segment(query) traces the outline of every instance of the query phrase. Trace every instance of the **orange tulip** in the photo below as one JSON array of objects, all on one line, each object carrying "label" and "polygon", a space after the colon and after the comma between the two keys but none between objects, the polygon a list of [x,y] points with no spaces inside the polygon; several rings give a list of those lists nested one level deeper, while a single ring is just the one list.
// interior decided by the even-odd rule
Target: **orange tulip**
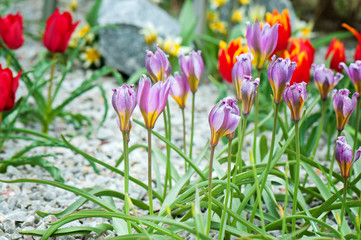
[{"label": "orange tulip", "polygon": [[271,55],[275,54],[279,56],[281,56],[284,50],[286,50],[288,45],[289,39],[291,35],[292,30],[291,27],[289,14],[288,9],[284,9],[280,15],[278,11],[279,10],[275,9],[274,8],[273,13],[267,12],[266,15],[266,22],[270,24],[270,26],[272,26],[277,23],[279,24],[278,29],[278,40],[276,48],[272,54]]},{"label": "orange tulip", "polygon": [[343,69],[339,68],[339,63],[344,62],[346,62],[345,48],[343,42],[340,41],[334,38],[330,44],[327,52],[326,55],[325,59],[328,60],[329,57],[331,57],[330,66],[330,68],[338,72],[341,72],[342,70]]},{"label": "orange tulip", "polygon": [[342,26],[343,27],[350,31],[350,32],[354,34],[354,35],[357,39],[359,43],[358,44],[355,50],[354,60],[357,61],[357,60],[361,60],[361,35],[358,31],[347,24],[345,23],[343,23]]},{"label": "orange tulip", "polygon": [[243,53],[244,53],[248,52],[248,48],[247,45],[242,46],[242,38],[240,37],[241,38],[233,39],[227,46],[227,43],[223,41],[220,41],[219,46],[218,63],[219,61],[219,70],[222,76],[227,82],[232,83],[232,78],[231,74],[232,70],[233,67],[236,62],[236,58],[235,57]]}]

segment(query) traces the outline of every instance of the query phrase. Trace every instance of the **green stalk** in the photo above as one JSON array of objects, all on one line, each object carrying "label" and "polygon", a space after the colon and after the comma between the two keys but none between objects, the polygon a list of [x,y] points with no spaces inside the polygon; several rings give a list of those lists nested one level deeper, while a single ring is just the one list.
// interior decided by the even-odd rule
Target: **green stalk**
[{"label": "green stalk", "polygon": [[[330,167],[329,172],[329,179],[332,180],[333,170],[333,168],[335,160],[335,155],[336,143],[334,149],[333,153],[333,157],[332,158]],[[337,141],[337,138],[341,135],[342,131],[343,130],[338,130],[338,133],[336,139]],[[331,181],[328,181],[328,190],[332,189],[331,188]]]},{"label": "green stalk", "polygon": [[148,128],[148,185],[149,203],[149,214],[152,215],[153,215],[153,207],[152,190],[152,175],[151,150],[151,130],[152,129]]},{"label": "green stalk", "polygon": [[[129,160],[128,149],[127,132],[123,131],[125,132],[122,132],[123,138],[123,142],[124,160],[124,187],[125,191],[124,208],[124,213],[127,215],[129,215],[129,204],[127,200],[129,196]],[[128,233],[131,234],[131,225],[130,221],[127,221],[127,223]]]},{"label": "green stalk", "polygon": [[341,231],[341,228],[344,216],[347,195],[347,178],[344,178],[344,184],[343,193],[343,197],[344,203],[342,203],[341,212],[340,219],[340,223],[338,227],[338,231],[342,232]]},{"label": "green stalk", "polygon": [[359,97],[357,98],[356,113],[355,128],[354,143],[353,148],[353,152],[355,152],[357,147],[357,140],[359,125],[359,114],[361,101],[361,97]]},{"label": "green stalk", "polygon": [[322,106],[321,121],[318,129],[318,133],[317,137],[312,154],[312,159],[316,158],[315,157],[315,156],[317,149],[320,138],[322,133],[324,121],[325,116],[326,104],[326,100],[322,100]]},{"label": "green stalk", "polygon": [[[170,152],[170,148],[169,144],[166,144],[167,159],[166,168],[165,180],[163,194],[163,198],[165,198],[167,192],[168,182],[169,184],[169,189],[171,189],[171,171]],[[165,132],[165,136],[170,142],[171,140],[171,132],[170,127],[171,129],[170,120],[170,114],[169,105],[167,101],[167,107],[164,111],[163,113],[164,121]]]},{"label": "green stalk", "polygon": [[[232,140],[229,140],[228,145],[228,152],[227,171],[227,179],[226,192],[224,204],[224,209],[222,213],[221,220],[221,224],[219,234],[219,240],[223,240],[224,238],[225,233],[226,217],[227,214],[226,213],[227,211],[230,194],[230,186],[231,168],[231,154],[232,144]],[[230,205],[229,208],[231,207]]]},{"label": "green stalk", "polygon": [[[299,185],[300,181],[299,179],[300,161],[300,150],[299,135],[299,131],[298,122],[295,122],[295,132],[296,150],[296,160],[295,179],[295,183],[293,197],[293,202],[292,215],[294,215],[296,214],[297,204],[297,198]],[[292,232],[295,232],[296,230],[296,222],[295,224],[296,219],[294,217],[292,220]]]},{"label": "green stalk", "polygon": [[210,159],[209,168],[208,185],[208,211],[207,224],[206,233],[209,237],[210,231],[211,220],[212,206],[212,178],[213,160],[214,156],[215,146],[212,146],[211,149]]},{"label": "green stalk", "polygon": [[[186,130],[185,119],[185,115],[184,108],[181,108],[182,115],[183,127],[183,149],[186,156],[187,151],[186,153]],[[188,167],[186,160],[184,164],[185,172],[186,173],[188,169]]]},{"label": "green stalk", "polygon": [[[168,170],[169,182],[169,191],[172,187],[172,182],[171,165],[170,159],[171,157],[171,149],[168,143],[167,146],[167,161],[169,164]],[[168,126],[168,139],[170,143],[171,141],[171,135],[172,137],[171,130],[171,117],[169,103],[167,102],[166,108],[167,112]]]},{"label": "green stalk", "polygon": [[192,92],[192,107],[191,124],[191,133],[190,144],[189,157],[192,161],[192,155],[193,143],[194,127],[194,119],[195,103],[195,92]]},{"label": "green stalk", "polygon": [[264,219],[262,206],[262,202],[261,198],[262,196],[260,191],[258,179],[257,172],[255,164],[255,160],[253,157],[252,152],[250,152],[250,161],[252,166],[252,170],[254,178],[254,182],[256,186],[257,198],[257,202],[259,203],[254,205],[258,205],[260,213],[260,217],[262,229],[263,233],[266,234]]},{"label": "green stalk", "polygon": [[[255,98],[255,114],[254,127],[254,131],[253,148],[253,153],[255,161],[257,161],[256,153],[257,149],[256,150],[257,140],[258,122],[259,103],[259,92],[257,89],[257,92]],[[257,69],[257,74],[259,79],[261,80],[261,69]],[[257,88],[258,89],[258,86]]]},{"label": "green stalk", "polygon": [[290,162],[286,162],[285,171],[285,192],[284,209],[284,215],[282,221],[282,237],[284,236],[285,232],[287,233],[286,221],[286,217],[288,201],[288,189],[289,185],[288,181],[289,163]]},{"label": "green stalk", "polygon": [[53,63],[51,67],[50,77],[49,82],[48,93],[47,100],[46,123],[43,127],[43,133],[47,134],[48,130],[48,127],[50,123],[50,118],[52,102],[51,94],[52,90],[54,74],[56,62],[56,53],[53,53],[52,58]]},{"label": "green stalk", "polygon": [[7,68],[9,68],[11,64],[11,56],[9,53],[6,55],[7,63]]}]

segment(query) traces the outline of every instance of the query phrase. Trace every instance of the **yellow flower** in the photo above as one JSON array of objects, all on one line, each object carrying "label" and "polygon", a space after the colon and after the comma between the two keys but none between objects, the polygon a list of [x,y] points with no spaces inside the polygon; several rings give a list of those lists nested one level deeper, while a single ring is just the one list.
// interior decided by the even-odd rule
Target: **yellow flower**
[{"label": "yellow flower", "polygon": [[217,7],[221,7],[222,6],[228,2],[228,0],[211,0],[212,4],[213,4]]},{"label": "yellow flower", "polygon": [[245,5],[249,4],[250,2],[250,0],[239,0],[239,3]]},{"label": "yellow flower", "polygon": [[207,11],[207,19],[209,22],[218,21],[219,19],[219,13],[217,12]]},{"label": "yellow flower", "polygon": [[138,32],[144,36],[144,39],[147,45],[149,45],[157,41],[158,33],[152,23],[147,23],[144,28],[143,28]]},{"label": "yellow flower", "polygon": [[85,61],[84,66],[88,68],[89,67],[92,65],[94,65],[98,67],[100,66],[100,63],[101,55],[97,49],[98,48],[92,47],[86,47],[84,53],[83,52],[80,56],[80,58]]},{"label": "yellow flower", "polygon": [[211,23],[210,22],[209,26],[212,31],[221,33],[222,34],[226,34],[227,32],[226,27],[226,23],[222,21],[216,21]]},{"label": "yellow flower", "polygon": [[159,39],[158,43],[160,48],[164,50],[166,52],[173,56],[178,56],[180,52],[185,53],[189,52],[191,49],[190,47],[182,46],[181,47],[182,38],[180,37],[167,36],[163,41],[163,39]]},{"label": "yellow flower", "polygon": [[245,9],[243,8],[238,8],[240,9],[236,9],[233,13],[231,18],[232,22],[237,23],[241,22],[242,21],[244,17]]},{"label": "yellow flower", "polygon": [[70,2],[68,6],[67,5],[67,9],[71,11],[72,12],[76,12],[78,8],[78,1],[76,0],[70,0]]},{"label": "yellow flower", "polygon": [[249,8],[249,17],[253,23],[257,18],[260,21],[262,21],[264,18],[266,12],[266,8],[264,6],[258,5],[254,5]]}]

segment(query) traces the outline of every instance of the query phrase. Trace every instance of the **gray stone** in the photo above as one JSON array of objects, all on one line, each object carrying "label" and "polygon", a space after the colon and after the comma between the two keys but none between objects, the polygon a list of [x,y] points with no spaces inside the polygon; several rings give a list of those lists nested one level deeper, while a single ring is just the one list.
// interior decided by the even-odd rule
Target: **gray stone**
[{"label": "gray stone", "polygon": [[5,231],[5,233],[9,233],[10,234],[14,233],[16,228],[15,227],[15,221],[9,220],[5,221],[3,223],[3,228]]},{"label": "gray stone", "polygon": [[28,217],[21,226],[22,228],[27,227],[29,227],[34,226],[35,218],[36,217],[32,215]]},{"label": "gray stone", "polygon": [[20,210],[16,210],[6,215],[7,218],[14,221],[19,222],[24,222],[26,220],[27,216],[27,212]]},{"label": "gray stone", "polygon": [[145,55],[145,51],[150,48],[146,44],[143,36],[138,32],[148,23],[152,24],[160,37],[171,36],[180,36],[180,26],[178,22],[159,7],[147,0],[103,0],[102,5],[99,12],[98,23],[102,26],[110,24],[120,26],[116,29],[102,29],[99,34],[100,44],[100,50],[105,59],[107,64],[129,75],[138,69],[144,67]]},{"label": "gray stone", "polygon": [[11,237],[12,240],[17,239],[19,239],[23,236],[17,232],[16,232],[12,234]]},{"label": "gray stone", "polygon": [[7,203],[8,202],[3,201],[1,202],[0,203],[0,213],[5,214],[7,214],[9,211],[9,207]]},{"label": "gray stone", "polygon": [[44,194],[44,198],[46,201],[50,201],[55,199],[56,197],[56,193],[53,191],[48,191]]}]

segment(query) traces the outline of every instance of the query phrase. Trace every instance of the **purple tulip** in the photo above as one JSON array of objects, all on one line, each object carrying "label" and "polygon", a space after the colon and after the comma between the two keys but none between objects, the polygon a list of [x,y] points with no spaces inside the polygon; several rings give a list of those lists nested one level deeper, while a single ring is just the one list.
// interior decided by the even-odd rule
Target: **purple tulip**
[{"label": "purple tulip", "polygon": [[335,156],[335,158],[340,168],[341,172],[341,176],[344,178],[348,178],[350,175],[350,170],[354,162],[355,162],[359,159],[361,152],[361,147],[359,147],[357,151],[356,149],[355,157],[353,159],[353,151],[350,145],[347,144],[346,139],[344,136],[340,136],[336,141]]},{"label": "purple tulip", "polygon": [[129,132],[131,128],[131,116],[136,105],[136,95],[134,90],[133,89],[134,85],[128,86],[126,84],[121,85],[123,86],[113,89],[112,103],[113,107],[116,112],[118,116],[117,121],[117,123],[119,127],[122,132]]},{"label": "purple tulip", "polygon": [[286,85],[290,83],[293,73],[296,67],[296,63],[295,62],[291,62],[289,58],[285,59],[280,58],[276,58],[275,54],[272,58],[272,61],[268,69],[268,78],[273,91],[274,98],[274,102],[277,104],[281,103],[282,99],[282,95],[286,87]]},{"label": "purple tulip", "polygon": [[163,81],[162,82],[166,81],[171,73],[171,65],[168,59],[168,55],[167,55],[158,47],[157,46],[157,50],[153,55],[153,52],[146,50],[145,66],[152,79],[155,84],[159,81]]},{"label": "purple tulip", "polygon": [[241,86],[241,92],[242,110],[242,114],[245,116],[249,115],[250,112],[257,92],[256,90],[260,82],[258,78],[253,81],[253,77],[245,75]]},{"label": "purple tulip", "polygon": [[352,99],[351,99],[347,96],[351,93],[348,89],[341,89],[339,90],[334,90],[333,93],[334,94],[333,101],[333,106],[336,114],[337,122],[337,129],[341,132],[344,128],[346,123],[350,117],[355,108],[358,96],[360,95],[356,92],[352,95]]},{"label": "purple tulip", "polygon": [[199,81],[203,72],[204,68],[204,64],[201,55],[201,51],[191,51],[187,57],[183,53],[178,56],[179,60],[179,64],[181,69],[183,73],[187,78],[189,82],[190,88],[190,89],[193,93],[197,91]]},{"label": "purple tulip", "polygon": [[175,72],[174,77],[170,76],[170,78],[173,83],[170,90],[170,94],[177,103],[181,109],[184,109],[185,107],[186,101],[189,94],[190,88],[189,83],[187,78],[184,74],[180,74],[177,72]]},{"label": "purple tulip", "polygon": [[171,87],[172,81],[166,81],[164,82],[160,81],[153,85],[153,88],[151,85],[151,80],[147,76],[143,75],[140,80],[137,92],[137,100],[142,116],[143,116],[146,127],[152,129],[154,126],[157,119],[164,109],[167,102],[168,95]]},{"label": "purple tulip", "polygon": [[320,65],[313,64],[312,67],[314,71],[313,76],[316,85],[318,89],[321,96],[321,99],[325,101],[327,99],[328,93],[331,89],[335,87],[343,77],[343,75],[337,72],[335,76],[333,72],[331,69],[326,68],[324,64],[320,64]]},{"label": "purple tulip", "polygon": [[247,22],[247,31],[246,36],[248,45],[252,52],[255,57],[255,63],[258,70],[262,69],[266,61],[270,56],[276,47],[278,39],[278,24],[273,25],[272,27],[267,23],[263,24],[262,29],[259,22],[257,18],[253,25]]},{"label": "purple tulip", "polygon": [[283,93],[283,98],[285,102],[288,106],[291,112],[293,122],[297,122],[300,120],[301,112],[302,108],[307,97],[306,83],[304,82],[300,82],[302,83],[295,83],[291,86],[287,85]]},{"label": "purple tulip", "polygon": [[236,56],[237,61],[233,67],[232,70],[232,81],[236,92],[236,96],[237,100],[241,100],[241,88],[242,82],[244,78],[244,74],[250,76],[252,73],[252,55],[249,53],[245,53],[238,56]]},{"label": "purple tulip", "polygon": [[349,68],[346,67],[348,66],[344,63],[340,63],[339,66],[339,67],[343,67],[349,77],[352,81],[355,87],[357,94],[358,92],[360,97],[361,93],[361,61],[359,60],[355,62],[350,64]]},{"label": "purple tulip", "polygon": [[226,135],[233,133],[236,129],[239,123],[240,119],[239,113],[240,113],[239,109],[237,105],[237,100],[232,97],[226,97],[220,101],[214,106],[209,115],[209,122],[211,130],[211,140],[210,144],[213,146],[216,146],[221,138]]}]

